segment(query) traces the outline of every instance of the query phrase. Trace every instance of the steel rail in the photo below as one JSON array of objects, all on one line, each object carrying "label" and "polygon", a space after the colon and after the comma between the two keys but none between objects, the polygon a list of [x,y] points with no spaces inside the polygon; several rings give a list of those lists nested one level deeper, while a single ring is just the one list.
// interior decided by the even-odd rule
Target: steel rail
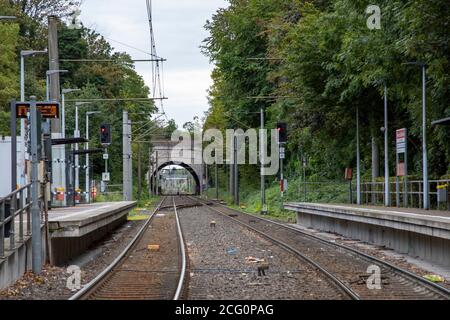
[{"label": "steel rail", "polygon": [[86,295],[91,291],[105,279],[130,251],[142,236],[145,232],[156,214],[160,209],[162,205],[166,198],[163,198],[147,220],[146,222],[141,228],[137,234],[129,244],[115,260],[104,270],[96,277],[87,284],[78,292],[70,297],[68,300],[79,300]]},{"label": "steel rail", "polygon": [[314,267],[322,273],[328,278],[341,290],[353,300],[361,300],[360,296],[355,292],[350,287],[346,285],[332,274],[313,260],[303,254],[299,251],[284,242],[277,239],[253,227],[218,210],[209,205],[202,200],[199,199],[199,202],[204,204],[208,208],[213,211],[251,230],[283,248],[288,251],[294,254]]},{"label": "steel rail", "polygon": [[179,300],[182,292],[183,286],[185,280],[187,260],[186,254],[185,245],[183,234],[179,217],[177,210],[177,206],[175,202],[175,198],[176,197],[172,196],[173,204],[173,206],[175,214],[177,226],[177,231],[180,244],[181,255],[182,259],[180,276],[178,284],[173,300]]},{"label": "steel rail", "polygon": [[416,283],[418,283],[424,286],[447,299],[450,299],[450,290],[444,287],[419,276],[411,272],[363,252],[345,245],[336,243],[305,232],[299,229],[282,223],[246,213],[226,206],[220,203],[215,202],[217,205],[250,217],[258,219],[262,221],[267,222],[298,233],[312,240],[318,241],[329,246],[346,250],[355,254],[370,262],[375,262],[391,270],[396,273],[401,275]]}]

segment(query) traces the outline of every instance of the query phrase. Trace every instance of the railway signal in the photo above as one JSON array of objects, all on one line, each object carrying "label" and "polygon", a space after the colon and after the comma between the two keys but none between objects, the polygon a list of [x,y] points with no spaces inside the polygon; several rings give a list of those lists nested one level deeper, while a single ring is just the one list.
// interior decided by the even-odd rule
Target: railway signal
[{"label": "railway signal", "polygon": [[105,147],[106,147],[110,145],[112,140],[111,139],[111,128],[110,124],[102,124],[100,129],[101,139],[100,138],[101,144]]},{"label": "railway signal", "polygon": [[286,192],[287,186],[287,180],[284,179],[283,170],[283,161],[285,158],[285,147],[284,147],[287,142],[287,124],[283,122],[279,122],[278,124],[277,122],[278,140],[279,148],[280,152],[279,156],[280,166],[280,186],[281,196],[283,199],[284,195],[285,190]]},{"label": "railway signal", "polygon": [[278,142],[281,144],[287,143],[287,124],[285,123],[277,123],[278,138]]}]

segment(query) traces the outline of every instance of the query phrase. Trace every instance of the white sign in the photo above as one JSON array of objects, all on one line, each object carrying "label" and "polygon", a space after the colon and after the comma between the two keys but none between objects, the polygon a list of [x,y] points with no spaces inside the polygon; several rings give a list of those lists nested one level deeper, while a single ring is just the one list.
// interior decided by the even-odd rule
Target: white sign
[{"label": "white sign", "polygon": [[109,154],[103,154],[103,158],[104,160],[108,160],[109,158]]},{"label": "white sign", "polygon": [[108,172],[104,173],[102,173],[102,181],[107,182],[111,181],[110,180],[110,173]]},{"label": "white sign", "polygon": [[279,149],[280,155],[280,159],[285,159],[285,149],[284,147],[280,147]]},{"label": "white sign", "polygon": [[404,153],[406,153],[407,145],[407,130],[408,129],[404,128],[396,131],[396,142],[397,154]]}]

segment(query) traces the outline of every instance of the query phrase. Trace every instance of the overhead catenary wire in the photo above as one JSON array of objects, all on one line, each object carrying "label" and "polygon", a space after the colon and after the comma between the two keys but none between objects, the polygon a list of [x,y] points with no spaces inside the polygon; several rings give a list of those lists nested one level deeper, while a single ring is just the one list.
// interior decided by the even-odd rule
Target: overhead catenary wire
[{"label": "overhead catenary wire", "polygon": [[[161,70],[163,70],[163,61],[152,61],[152,91],[153,97],[157,97],[158,94],[160,98],[164,96],[161,78]],[[151,50],[151,56],[158,57],[156,48],[156,44],[154,34],[153,24],[152,9],[152,0],[146,0],[147,10],[149,25],[150,32]],[[160,110],[165,116],[167,121],[170,121],[166,114],[164,110],[164,105],[163,100],[160,100]]]}]

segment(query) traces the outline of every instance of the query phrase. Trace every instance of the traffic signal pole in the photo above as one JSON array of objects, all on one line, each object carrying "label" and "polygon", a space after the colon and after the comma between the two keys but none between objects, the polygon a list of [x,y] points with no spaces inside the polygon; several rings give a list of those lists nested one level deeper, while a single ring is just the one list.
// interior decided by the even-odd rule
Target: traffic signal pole
[{"label": "traffic signal pole", "polygon": [[284,196],[285,189],[285,185],[283,169],[283,161],[285,157],[285,145],[287,142],[287,124],[285,123],[277,123],[278,139],[279,148],[280,152],[279,151],[280,172],[280,182],[281,198],[285,197]]},{"label": "traffic signal pole", "polygon": [[265,178],[264,171],[265,149],[265,140],[264,129],[265,123],[264,114],[264,110],[262,107],[260,110],[260,120],[261,124],[260,139],[260,175],[261,183],[260,181],[261,191],[261,214],[267,214],[266,198],[265,189]]}]

